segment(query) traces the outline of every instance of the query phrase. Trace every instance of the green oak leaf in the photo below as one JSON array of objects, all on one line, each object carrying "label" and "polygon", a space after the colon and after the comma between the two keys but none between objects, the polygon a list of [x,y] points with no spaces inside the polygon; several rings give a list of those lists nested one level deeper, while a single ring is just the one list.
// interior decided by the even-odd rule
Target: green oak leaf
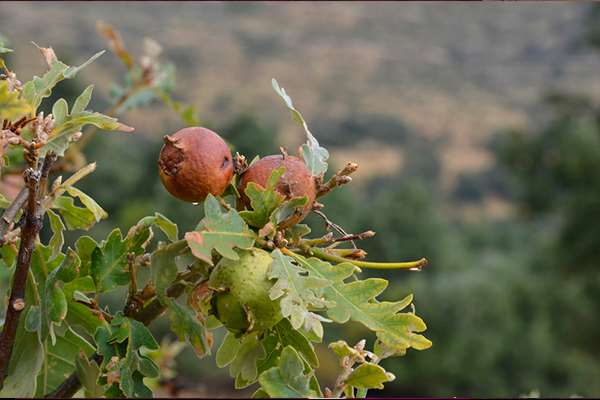
[{"label": "green oak leaf", "polygon": [[56,213],[51,210],[46,211],[50,221],[50,226],[52,231],[52,235],[49,242],[49,245],[52,251],[51,259],[55,258],[60,252],[64,243],[64,237],[63,232],[66,228],[60,217]]},{"label": "green oak leaf", "polygon": [[344,323],[351,319],[361,323],[376,333],[378,338],[387,346],[398,353],[403,353],[409,348],[421,350],[431,347],[431,342],[423,336],[417,333],[425,330],[426,326],[422,319],[410,312],[399,312],[412,303],[412,294],[398,302],[379,302],[374,299],[387,287],[388,282],[384,279],[372,278],[361,280],[356,280],[346,283],[345,279],[353,275],[356,266],[346,262],[334,266],[327,262],[314,258],[307,259],[301,256],[294,256],[297,262],[314,276],[323,279],[331,280],[333,284],[323,289],[324,297],[328,300],[335,302],[335,306],[328,309],[327,314],[335,322]]},{"label": "green oak leaf", "polygon": [[118,387],[109,390],[117,395],[118,389],[127,397],[152,397],[152,392],[144,383],[144,377],[153,378],[159,375],[158,368],[147,353],[154,350],[158,350],[159,346],[149,330],[141,322],[125,317],[121,313],[117,313],[110,324],[98,328],[95,335],[95,340],[98,347],[97,352],[104,357],[100,368],[105,369],[112,358],[117,356],[118,362],[114,367],[119,371],[119,378]]},{"label": "green oak leaf", "polygon": [[62,80],[73,78],[80,70],[88,65],[104,53],[103,50],[93,56],[80,66],[76,67],[71,67],[57,60],[53,61],[48,71],[42,77],[34,76],[32,80],[27,82],[23,86],[22,96],[28,102],[31,107],[31,113],[35,115],[38,108],[44,98],[49,97],[53,88]]},{"label": "green oak leaf", "polygon": [[73,197],[79,198],[82,204],[90,211],[91,211],[95,218],[95,222],[99,222],[102,218],[103,219],[109,216],[96,202],[96,201],[89,196],[73,186],[66,187],[66,191]]},{"label": "green oak leaf", "polygon": [[383,383],[391,381],[395,379],[394,375],[385,371],[385,369],[378,365],[371,363],[364,363],[355,368],[345,381],[345,384],[360,389],[383,389],[384,387]]},{"label": "green oak leaf", "polygon": [[32,114],[36,115],[36,111],[43,99],[50,96],[52,90],[57,83],[64,79],[63,73],[68,67],[67,65],[59,61],[55,61],[50,68],[42,77],[34,76],[33,79],[24,84],[22,92],[23,97],[30,105]]},{"label": "green oak leaf", "polygon": [[221,345],[217,351],[216,356],[216,363],[219,368],[222,368],[230,364],[235,358],[240,348],[241,344],[240,340],[236,338],[234,334],[230,332],[227,332],[223,339]]},{"label": "green oak leaf", "polygon": [[0,397],[5,398],[32,398],[36,392],[36,387],[37,383],[35,378],[43,365],[44,359],[44,349],[36,333],[27,332],[24,328],[25,321],[20,321],[17,331],[13,349],[5,380],[2,388],[0,391]]},{"label": "green oak leaf", "polygon": [[82,277],[77,278],[72,281],[65,284],[63,290],[68,302],[68,312],[65,321],[71,326],[78,326],[82,328],[91,336],[93,336],[97,328],[106,323],[98,314],[93,312],[86,304],[82,304],[81,301],[89,304],[89,299],[84,293],[94,293],[96,290],[94,282],[91,276],[87,275]]},{"label": "green oak leaf", "polygon": [[[248,334],[237,340],[232,333],[228,333],[217,353],[219,367],[229,365],[229,372],[231,377],[235,378],[235,388],[241,388],[246,387],[255,382],[258,376],[258,365],[259,361],[265,359],[266,355],[265,349],[257,333]],[[231,345],[231,349],[226,348]]]},{"label": "green oak leaf", "polygon": [[78,240],[75,243],[75,247],[78,255],[81,261],[80,272],[81,276],[89,275],[91,268],[91,260],[92,254],[96,247],[98,247],[98,243],[94,239],[89,236],[80,236]]},{"label": "green oak leaf", "polygon": [[126,240],[129,244],[130,248],[144,250],[148,242],[152,237],[152,232],[151,227],[156,226],[166,235],[170,242],[174,242],[178,240],[178,226],[160,213],[155,213],[155,216],[147,216],[143,218],[135,225],[131,227],[127,234]]},{"label": "green oak leaf", "polygon": [[185,255],[181,254],[186,250],[186,242],[182,240],[166,246],[161,247],[154,251],[151,256],[151,271],[157,294],[161,300],[166,296],[167,288],[172,284],[176,277],[178,272],[178,267],[177,263],[179,258]]},{"label": "green oak leaf", "polygon": [[10,121],[16,120],[22,116],[27,115],[31,112],[31,108],[28,102],[20,96],[19,91],[10,91],[9,88],[8,82],[4,80],[0,80],[0,120],[6,119]]},{"label": "green oak leaf", "polygon": [[286,238],[292,242],[293,243],[297,243],[299,242],[301,238],[311,233],[311,230],[309,226],[305,224],[297,224],[286,230]]},{"label": "green oak leaf", "polygon": [[287,397],[298,398],[316,397],[317,393],[310,386],[311,376],[304,373],[304,366],[302,360],[296,350],[290,346],[286,346],[283,350],[279,359],[278,365],[263,372],[258,379],[262,389],[268,395],[273,398],[283,398]]},{"label": "green oak leaf", "polygon": [[313,136],[300,112],[294,107],[291,97],[286,93],[285,89],[279,86],[278,82],[274,79],[272,79],[272,86],[275,91],[284,101],[287,108],[291,111],[293,119],[303,127],[307,136],[307,142],[301,146],[301,152],[305,163],[313,176],[320,176],[324,175],[328,167],[327,161],[329,157],[329,153],[326,148],[321,147],[316,138]]},{"label": "green oak leaf", "polygon": [[285,255],[278,249],[275,249],[271,254],[273,261],[271,265],[268,277],[276,280],[269,293],[269,297],[273,300],[280,299],[280,304],[282,315],[290,320],[291,324],[294,329],[298,329],[304,324],[305,318],[312,309],[323,309],[327,307],[333,307],[333,303],[324,299],[322,289],[333,284],[329,280],[309,275],[307,270],[296,264],[294,259]]},{"label": "green oak leaf", "polygon": [[98,292],[108,291],[124,285],[128,285],[130,279],[128,270],[127,249],[126,243],[123,240],[120,230],[116,227],[109,235],[104,242],[92,252],[90,270],[92,276],[96,285]]},{"label": "green oak leaf", "polygon": [[88,85],[80,95],[76,99],[73,105],[71,112],[72,115],[76,115],[79,114],[85,110],[91,100],[92,93],[95,85]]},{"label": "green oak leaf", "polygon": [[53,391],[66,379],[75,371],[76,361],[81,351],[88,357],[92,355],[95,349],[89,342],[70,328],[68,328],[63,336],[57,336],[55,345],[47,342],[45,343],[46,360],[37,377],[37,388],[35,397],[43,397],[44,395]]},{"label": "green oak leaf", "polygon": [[92,125],[102,130],[130,132],[134,129],[120,123],[116,119],[97,112],[85,111],[79,112],[81,113],[68,115],[61,124],[56,125],[52,131],[48,141],[39,151],[42,156],[51,150],[58,155],[63,156],[71,141],[71,139],[75,133],[81,131],[84,126],[88,125]]},{"label": "green oak leaf", "polygon": [[298,209],[302,209],[308,201],[307,195],[302,197],[296,197],[288,200],[280,204],[273,212],[271,216],[271,220],[275,226],[291,217]]},{"label": "green oak leaf", "polygon": [[68,105],[65,99],[61,98],[55,102],[52,108],[52,114],[54,118],[54,121],[55,125],[59,125],[64,122],[65,119],[68,114]]},{"label": "green oak leaf", "polygon": [[209,195],[204,202],[205,216],[198,226],[202,229],[185,233],[185,238],[191,250],[193,255],[211,265],[213,265],[212,258],[212,249],[216,250],[223,257],[234,260],[238,260],[239,256],[234,250],[235,248],[248,249],[253,246],[255,239],[255,235],[248,228],[244,221],[236,211],[232,209],[227,212],[222,211],[218,201],[214,196]]},{"label": "green oak leaf", "polygon": [[48,332],[51,336],[53,346],[56,342],[55,326],[60,326],[67,316],[68,310],[68,299],[65,293],[64,288],[65,283],[71,282],[78,277],[79,273],[80,261],[76,252],[69,248],[66,255],[60,264],[47,275],[41,295],[41,306],[40,310],[41,316],[41,338],[45,339]]},{"label": "green oak leaf", "polygon": [[92,211],[85,207],[80,207],[75,204],[73,198],[65,196],[58,196],[55,200],[51,208],[58,210],[64,220],[66,226],[68,230],[81,229],[88,230],[98,221]]},{"label": "green oak leaf", "polygon": [[190,309],[177,303],[173,298],[164,298],[161,300],[167,307],[171,324],[171,329],[178,337],[180,341],[188,341],[192,346],[197,356],[201,358],[210,353],[210,345],[208,339],[209,333],[204,325],[200,323],[195,313]]},{"label": "green oak leaf", "polygon": [[284,196],[275,190],[278,181],[285,172],[285,166],[273,170],[264,188],[254,182],[249,182],[244,192],[250,201],[251,210],[240,211],[239,215],[245,220],[247,224],[254,227],[261,228],[269,221],[271,215],[284,200]]},{"label": "green oak leaf", "polygon": [[104,396],[104,389],[98,382],[100,375],[100,369],[98,365],[94,360],[90,360],[84,352],[81,351],[75,361],[76,372],[77,376],[83,387],[86,398],[100,398]]},{"label": "green oak leaf", "polygon": [[307,364],[314,368],[318,368],[319,364],[319,361],[312,344],[308,338],[299,331],[293,328],[290,322],[286,319],[284,319],[273,328],[274,335],[278,338],[278,342],[283,346],[292,346],[301,356]]}]

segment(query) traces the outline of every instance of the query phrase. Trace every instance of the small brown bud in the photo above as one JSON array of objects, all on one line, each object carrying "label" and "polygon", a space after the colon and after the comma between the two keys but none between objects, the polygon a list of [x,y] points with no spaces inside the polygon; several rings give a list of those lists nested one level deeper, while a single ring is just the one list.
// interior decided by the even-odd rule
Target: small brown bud
[{"label": "small brown bud", "polygon": [[349,162],[340,173],[340,175],[349,175],[355,172],[358,168],[358,164],[357,163]]},{"label": "small brown bud", "polygon": [[82,133],[83,132],[79,131],[77,132],[76,132],[70,137],[70,141],[73,142],[77,142],[82,137]]},{"label": "small brown bud", "polygon": [[15,311],[19,311],[23,310],[25,306],[25,302],[24,299],[20,298],[16,298],[12,304],[12,306]]}]

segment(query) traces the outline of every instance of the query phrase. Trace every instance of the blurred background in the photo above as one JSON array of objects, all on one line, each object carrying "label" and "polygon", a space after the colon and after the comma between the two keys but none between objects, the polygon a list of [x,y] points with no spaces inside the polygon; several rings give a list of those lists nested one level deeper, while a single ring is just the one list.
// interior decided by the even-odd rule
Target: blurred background
[{"label": "blurred background", "polygon": [[[305,138],[302,129],[293,123],[270,84],[273,76],[287,89],[318,139],[333,154],[330,171],[350,160],[361,165],[351,184],[324,198],[326,215],[349,231],[375,230],[378,235],[362,244],[371,259],[386,261],[427,257],[431,264],[422,272],[369,272],[392,281],[386,299],[397,299],[414,292],[417,311],[428,324],[427,336],[435,343],[431,349],[383,362],[398,379],[373,395],[465,396],[600,396],[600,77],[600,8],[588,3],[417,3],[337,2],[325,3],[59,2],[53,3],[1,2],[0,31],[15,52],[6,60],[23,81],[44,71],[44,62],[31,42],[52,47],[65,63],[78,64],[108,44],[95,30],[99,19],[119,30],[129,51],[140,56],[146,36],[163,45],[162,57],[177,68],[173,97],[196,107],[202,125],[221,133],[235,149],[248,156],[273,154],[281,144],[294,151]],[[108,211],[111,218],[97,225],[89,234],[101,240],[115,224],[123,230],[157,210],[178,223],[182,232],[192,229],[202,216],[201,208],[170,198],[159,182],[156,163],[163,136],[186,126],[178,115],[158,101],[119,115],[120,120],[137,129],[133,135],[107,133],[96,135],[85,149],[87,159],[98,163],[97,171],[79,185]],[[246,396],[253,391],[235,391],[226,370],[217,369],[212,358],[198,360],[188,348],[177,355],[179,395]],[[106,54],[74,79],[61,83],[52,98],[76,96],[90,83],[97,84],[92,109],[102,111],[111,107],[111,90],[121,83],[125,68],[113,54]],[[334,355],[322,345],[319,373],[323,384],[331,384],[338,372]],[[359,325],[328,329],[326,343],[342,338],[354,343],[367,334]],[[167,322],[158,320],[151,326],[160,337],[167,332]],[[315,232],[323,232],[322,220],[308,219]]]}]

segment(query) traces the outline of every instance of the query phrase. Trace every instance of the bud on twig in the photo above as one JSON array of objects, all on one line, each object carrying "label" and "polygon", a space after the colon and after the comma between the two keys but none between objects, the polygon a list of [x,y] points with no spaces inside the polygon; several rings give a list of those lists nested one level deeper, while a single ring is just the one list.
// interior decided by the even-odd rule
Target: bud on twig
[{"label": "bud on twig", "polygon": [[12,304],[13,309],[16,311],[20,311],[24,309],[25,305],[25,301],[21,298],[16,298]]}]

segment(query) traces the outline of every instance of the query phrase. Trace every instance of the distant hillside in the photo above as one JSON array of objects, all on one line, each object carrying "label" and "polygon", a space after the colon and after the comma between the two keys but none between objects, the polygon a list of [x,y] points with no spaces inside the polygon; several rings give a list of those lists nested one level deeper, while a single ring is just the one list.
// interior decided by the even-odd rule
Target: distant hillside
[{"label": "distant hillside", "polygon": [[[221,122],[242,110],[251,110],[261,118],[279,123],[283,140],[292,145],[302,138],[300,131],[291,124],[282,106],[270,89],[270,79],[275,76],[289,91],[317,134],[339,144],[355,144],[359,139],[332,138],[321,130],[351,118],[359,121],[363,115],[374,115],[399,121],[410,130],[443,140],[444,182],[450,186],[459,172],[478,169],[489,163],[489,156],[482,145],[490,133],[501,126],[525,124],[535,113],[534,105],[543,91],[554,88],[574,89],[593,94],[600,93],[600,60],[581,45],[578,38],[588,4],[576,3],[437,3],[215,3],[162,2],[138,3],[44,3],[2,2],[0,6],[0,29],[19,51],[15,61],[20,71],[27,73],[39,72],[42,67],[29,43],[52,44],[59,52],[78,60],[105,45],[95,32],[95,20],[104,20],[121,30],[129,48],[140,47],[144,36],[152,37],[164,45],[166,53],[178,66],[178,95],[197,104],[205,120]],[[164,121],[165,115],[134,113],[128,122],[138,127],[138,131],[158,135],[157,126],[173,126],[174,120]],[[118,63],[109,57],[104,57],[81,76],[83,80],[109,79],[119,69]],[[389,150],[400,149],[393,130],[380,135],[367,129],[363,138],[370,139],[368,149],[384,144]],[[369,158],[368,152],[353,152],[356,156]],[[98,85],[106,93],[108,85]]]}]

